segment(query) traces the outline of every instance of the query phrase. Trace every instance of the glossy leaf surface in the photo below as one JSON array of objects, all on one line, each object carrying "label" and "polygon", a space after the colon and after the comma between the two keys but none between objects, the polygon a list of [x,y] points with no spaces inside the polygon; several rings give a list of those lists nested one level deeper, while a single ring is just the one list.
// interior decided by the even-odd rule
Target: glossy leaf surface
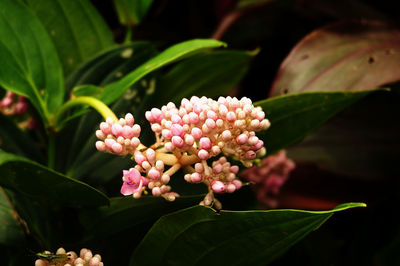
[{"label": "glossy leaf surface", "polygon": [[87,60],[96,54],[114,44],[112,33],[101,16],[88,0],[27,0],[27,3],[39,18],[45,27],[54,43],[59,55],[66,76],[81,63]]},{"label": "glossy leaf surface", "polygon": [[[216,213],[213,209],[201,206],[189,208],[164,216],[156,222],[136,249],[132,256],[130,265],[216,265],[220,263],[228,265],[240,265],[247,264],[252,265],[267,264],[284,253],[287,249],[318,228],[336,212],[356,207],[365,207],[364,203],[349,203],[340,205],[333,209],[328,211],[275,210],[265,211],[223,211]],[[146,255],[148,250],[158,250],[150,256]]]},{"label": "glossy leaf surface", "polygon": [[225,46],[227,46],[222,42],[210,39],[196,39],[177,44],[169,48],[162,52],[131,72],[121,79],[104,87],[104,89],[98,97],[107,104],[111,103],[119,97],[132,85],[146,75],[153,71],[190,55],[209,49]]},{"label": "glossy leaf surface", "polygon": [[52,112],[61,105],[64,95],[64,88],[62,68],[55,48],[50,38],[38,18],[20,1],[6,0],[0,2],[0,56],[3,65],[0,69],[0,85],[6,89],[28,97],[46,122],[49,116],[47,111]]},{"label": "glossy leaf surface", "polygon": [[372,89],[388,83],[400,80],[400,74],[398,70],[400,66],[400,32],[383,24],[374,22],[364,22],[346,21],[327,26],[315,31],[308,35],[294,47],[289,55],[281,65],[271,90],[272,96],[288,93],[295,93],[309,91],[325,91],[348,90],[356,91]]},{"label": "glossy leaf surface", "polygon": [[91,206],[99,206],[108,204],[109,200],[104,194],[84,183],[65,176],[55,171],[30,160],[0,150],[0,185],[17,191],[29,197],[50,202],[55,204],[66,205],[74,207]]},{"label": "glossy leaf surface", "polygon": [[306,134],[320,126],[329,119],[371,92],[372,91],[363,91],[361,92],[317,92],[293,94],[270,98],[264,101],[255,103],[255,105],[261,106],[271,123],[271,128],[256,134],[265,142],[267,153],[271,154],[301,140]]},{"label": "glossy leaf surface", "polygon": [[[133,197],[116,197],[110,199],[110,206],[104,206],[96,210],[88,212],[82,214],[83,220],[85,225],[94,236],[105,237],[126,230],[133,229],[142,224],[156,221],[160,217],[165,214],[198,204],[203,199],[204,195],[198,196],[185,196],[179,197],[173,202],[169,202],[164,199],[151,196],[138,199],[134,199]],[[110,224],[114,224],[113,228],[110,228]],[[91,217],[97,217],[94,221]]]}]

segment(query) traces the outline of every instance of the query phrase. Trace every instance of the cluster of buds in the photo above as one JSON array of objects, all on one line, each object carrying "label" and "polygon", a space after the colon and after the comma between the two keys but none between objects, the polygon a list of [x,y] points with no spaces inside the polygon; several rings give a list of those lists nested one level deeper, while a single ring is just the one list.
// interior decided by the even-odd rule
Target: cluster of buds
[{"label": "cluster of buds", "polygon": [[26,113],[28,106],[26,98],[24,96],[18,95],[10,91],[7,91],[4,97],[0,102],[0,112],[4,114],[5,115],[18,115]]},{"label": "cluster of buds", "polygon": [[111,118],[109,118],[104,122],[100,123],[100,129],[96,131],[96,137],[101,140],[96,142],[96,147],[99,151],[111,153],[118,155],[124,156],[130,153],[132,154],[140,145],[140,141],[138,138],[140,134],[141,130],[140,126],[134,123],[134,117],[129,112],[125,117],[120,119],[119,121],[115,121]]},{"label": "cluster of buds", "polygon": [[37,254],[40,258],[35,261],[35,266],[70,266],[74,265],[78,266],[82,266],[86,265],[91,266],[102,266],[105,264],[101,260],[101,256],[98,254],[93,255],[92,251],[85,248],[81,249],[79,257],[74,251],[65,252],[67,251],[62,247],[57,250],[56,254],[46,251]]},{"label": "cluster of buds", "polygon": [[276,154],[271,155],[262,160],[259,168],[255,166],[251,168],[247,169],[241,173],[241,177],[250,182],[255,190],[258,200],[263,203],[273,208],[277,207],[278,203],[277,197],[279,193],[281,188],[285,183],[289,177],[290,173],[294,169],[296,165],[292,160],[288,159],[286,155],[286,151],[282,150]]},{"label": "cluster of buds", "polygon": [[[149,188],[154,196],[162,196],[168,200],[174,200],[179,194],[170,191],[171,187],[167,185],[173,173],[182,168],[189,172],[185,176],[186,181],[192,183],[204,183],[208,188],[209,192],[201,204],[210,205],[217,205],[213,193],[232,193],[243,185],[237,177],[239,167],[228,162],[226,155],[240,162],[246,167],[251,167],[256,156],[264,156],[266,152],[263,141],[256,136],[255,132],[267,129],[270,125],[269,121],[265,118],[265,114],[260,107],[254,107],[251,100],[245,97],[240,100],[234,97],[221,97],[216,101],[210,98],[193,96],[190,100],[184,98],[179,108],[173,103],[169,103],[160,109],[154,108],[146,112],[145,116],[151,125],[151,129],[155,134],[156,141],[149,149],[141,144],[139,139],[140,125],[134,125],[134,120],[132,114],[127,114],[125,118],[115,122],[110,118],[100,124],[100,129],[95,133],[100,140],[95,144],[98,150],[124,156],[128,154],[132,155],[137,164],[133,169],[123,171],[123,185],[120,193],[138,198]],[[214,157],[218,158],[209,166],[208,160]]]}]

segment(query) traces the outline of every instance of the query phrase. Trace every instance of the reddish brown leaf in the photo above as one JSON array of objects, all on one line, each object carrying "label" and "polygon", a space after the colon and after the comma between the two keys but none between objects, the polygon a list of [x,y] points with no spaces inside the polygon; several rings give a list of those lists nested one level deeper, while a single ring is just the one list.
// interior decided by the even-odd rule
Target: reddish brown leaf
[{"label": "reddish brown leaf", "polygon": [[366,90],[378,87],[382,85],[400,80],[400,31],[378,22],[356,21],[342,21],[316,30],[308,35],[297,44],[281,65],[270,92],[271,96],[308,91]]}]

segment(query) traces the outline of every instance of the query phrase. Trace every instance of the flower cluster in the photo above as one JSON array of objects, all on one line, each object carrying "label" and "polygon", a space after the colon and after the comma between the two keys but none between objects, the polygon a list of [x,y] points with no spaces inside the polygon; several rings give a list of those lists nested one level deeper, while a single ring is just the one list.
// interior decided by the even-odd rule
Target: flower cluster
[{"label": "flower cluster", "polygon": [[4,97],[0,102],[0,112],[6,115],[14,115],[23,114],[27,111],[28,107],[27,101],[25,97],[20,95],[16,95],[16,94],[10,91],[7,91]]},{"label": "flower cluster", "polygon": [[253,183],[253,187],[255,190],[259,201],[271,207],[276,207],[278,203],[276,197],[279,193],[281,188],[287,180],[291,172],[295,168],[295,164],[292,160],[288,159],[284,150],[283,150],[275,154],[267,157],[261,161],[261,166],[259,167],[254,166],[254,167],[247,169],[241,173],[241,177],[250,182]]},{"label": "flower cluster", "polygon": [[[144,114],[151,125],[151,129],[155,134],[156,141],[149,149],[141,144],[139,138],[141,129],[139,125],[134,124],[134,117],[128,113],[123,120],[115,121],[110,118],[100,124],[100,129],[95,132],[100,140],[95,143],[98,150],[124,156],[130,153],[137,164],[134,168],[123,171],[123,185],[120,193],[138,198],[149,188],[154,196],[162,196],[168,200],[173,200],[179,195],[171,190],[168,184],[172,175],[182,168],[188,172],[185,176],[186,181],[192,183],[203,183],[208,186],[209,192],[201,204],[210,205],[218,205],[212,193],[232,193],[243,185],[237,177],[239,167],[230,163],[225,156],[241,162],[245,167],[251,167],[256,157],[265,155],[264,143],[256,136],[255,132],[266,129],[270,126],[269,120],[265,119],[265,114],[260,107],[254,107],[251,100],[245,97],[240,100],[234,97],[221,97],[216,101],[210,98],[193,96],[190,100],[184,98],[178,108],[171,102],[159,109],[154,108]],[[208,160],[214,157],[217,159],[209,166]]]},{"label": "flower cluster", "polygon": [[79,256],[73,251],[66,252],[66,250],[62,247],[57,250],[56,254],[52,254],[51,252],[47,251],[43,252],[44,255],[41,255],[42,258],[35,261],[35,266],[70,266],[74,265],[79,266],[89,265],[90,266],[102,266],[105,264],[101,260],[101,256],[98,254],[93,255],[92,251],[88,249],[84,248],[80,250]]}]

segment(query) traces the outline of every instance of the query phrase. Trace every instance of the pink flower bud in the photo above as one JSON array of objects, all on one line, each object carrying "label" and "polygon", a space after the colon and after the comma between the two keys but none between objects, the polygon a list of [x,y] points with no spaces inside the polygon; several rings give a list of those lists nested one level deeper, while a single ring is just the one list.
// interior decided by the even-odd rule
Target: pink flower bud
[{"label": "pink flower bud", "polygon": [[211,147],[211,140],[207,137],[202,137],[199,142],[199,145],[201,149],[209,150]]},{"label": "pink flower bud", "polygon": [[202,182],[202,175],[196,172],[194,173],[192,173],[191,177],[191,181],[194,183],[198,183]]},{"label": "pink flower bud", "polygon": [[217,180],[218,181],[213,181],[211,184],[211,186],[212,190],[216,193],[220,193],[224,192],[225,188],[225,186],[222,182]]},{"label": "pink flower bud", "polygon": [[195,124],[197,124],[200,120],[199,116],[195,113],[193,112],[189,113],[189,115],[190,123]]},{"label": "pink flower bud", "polygon": [[202,173],[204,170],[204,168],[202,164],[200,163],[196,163],[195,166],[195,171],[199,173]]},{"label": "pink flower bud", "polygon": [[112,144],[112,147],[111,148],[114,153],[118,153],[122,152],[123,148],[122,145],[116,142],[117,143]]},{"label": "pink flower bud", "polygon": [[162,183],[166,184],[167,183],[170,181],[170,176],[166,174],[165,174],[163,175],[162,175],[161,179]]},{"label": "pink flower bud", "polygon": [[175,114],[171,116],[171,122],[175,124],[179,124],[182,125],[182,120],[180,116],[176,114]]},{"label": "pink flower bud", "polygon": [[159,197],[161,195],[161,191],[159,187],[154,187],[152,190],[153,197],[154,196]]},{"label": "pink flower bud", "polygon": [[122,128],[120,124],[116,123],[114,123],[111,128],[111,130],[112,134],[118,137],[118,136],[122,135]]},{"label": "pink flower bud", "polygon": [[236,119],[236,114],[233,112],[231,111],[227,113],[226,118],[229,122],[234,122]]},{"label": "pink flower bud", "polygon": [[171,140],[171,141],[174,146],[178,148],[182,148],[183,147],[185,143],[183,139],[181,137],[177,136],[173,136]]},{"label": "pink flower bud", "polygon": [[234,166],[231,166],[229,170],[230,170],[231,173],[237,174],[239,170],[239,167],[236,165],[232,165]]},{"label": "pink flower bud", "polygon": [[214,165],[212,169],[213,171],[213,173],[218,174],[222,172],[223,168],[221,164],[219,163],[218,163]]},{"label": "pink flower bud", "polygon": [[104,141],[107,147],[111,149],[113,144],[117,142],[113,139],[105,139]]},{"label": "pink flower bud", "polygon": [[226,130],[222,132],[222,137],[224,141],[227,141],[231,139],[232,135],[230,131],[231,130]]},{"label": "pink flower bud", "polygon": [[155,163],[156,157],[155,151],[152,149],[150,148],[146,150],[146,154],[147,160],[151,163]]},{"label": "pink flower bud", "polygon": [[194,143],[194,137],[192,135],[186,134],[185,137],[185,143],[190,146],[192,146]]},{"label": "pink flower bud", "polygon": [[208,128],[213,129],[216,127],[216,124],[214,120],[209,118],[205,121],[205,125],[206,124]]},{"label": "pink flower bud", "polygon": [[243,145],[243,144],[247,143],[248,139],[248,136],[245,134],[239,134],[241,135],[237,136],[236,141],[239,145]]},{"label": "pink flower bud", "polygon": [[107,135],[111,133],[111,130],[109,124],[105,122],[101,122],[100,125],[100,129],[103,133]]},{"label": "pink flower bud", "polygon": [[199,140],[202,136],[203,135],[202,130],[196,127],[194,127],[191,131],[191,133],[194,138],[194,139]]},{"label": "pink flower bud", "polygon": [[162,129],[163,128],[159,125],[161,124],[155,123],[151,125],[151,130],[156,133],[160,133]]},{"label": "pink flower bud", "polygon": [[134,154],[134,158],[137,164],[142,165],[143,162],[147,160],[146,159],[145,157],[141,152],[137,151]]},{"label": "pink flower bud", "polygon": [[146,119],[151,123],[155,122],[155,118],[154,120],[152,113],[150,111],[146,111],[145,114]]},{"label": "pink flower bud", "polygon": [[235,185],[231,183],[232,184],[228,184],[226,187],[226,192],[231,193],[232,193],[236,190],[236,186]]},{"label": "pink flower bud", "polygon": [[198,157],[202,160],[207,160],[209,158],[209,154],[206,150],[202,149],[198,152]]},{"label": "pink flower bud", "polygon": [[182,138],[184,137],[184,132],[185,134],[183,127],[181,125],[177,124],[173,124],[171,127],[171,132],[172,136],[178,136]]},{"label": "pink flower bud", "polygon": [[122,129],[122,136],[125,138],[131,139],[134,135],[134,133],[131,127],[127,125],[125,125]]},{"label": "pink flower bud", "polygon": [[154,180],[158,180],[161,176],[160,172],[157,170],[153,168],[151,169],[150,169],[148,173],[148,177]]},{"label": "pink flower bud", "polygon": [[97,150],[104,152],[106,150],[106,146],[104,142],[100,141],[96,141],[96,146]]},{"label": "pink flower bud", "polygon": [[170,138],[171,140],[172,135],[170,130],[168,129],[163,129],[162,131],[162,135],[164,138],[169,140]]},{"label": "pink flower bud", "polygon": [[133,126],[134,122],[134,118],[132,114],[131,113],[127,113],[125,116],[125,120],[127,125],[129,126]]},{"label": "pink flower bud", "polygon": [[151,110],[151,114],[155,121],[157,122],[161,122],[161,121],[164,117],[163,118],[163,113],[157,108],[152,108]]},{"label": "pink flower bud", "polygon": [[241,188],[242,186],[242,182],[241,181],[236,179],[237,180],[234,180],[231,182],[234,186],[235,184],[236,190],[237,190]]}]

